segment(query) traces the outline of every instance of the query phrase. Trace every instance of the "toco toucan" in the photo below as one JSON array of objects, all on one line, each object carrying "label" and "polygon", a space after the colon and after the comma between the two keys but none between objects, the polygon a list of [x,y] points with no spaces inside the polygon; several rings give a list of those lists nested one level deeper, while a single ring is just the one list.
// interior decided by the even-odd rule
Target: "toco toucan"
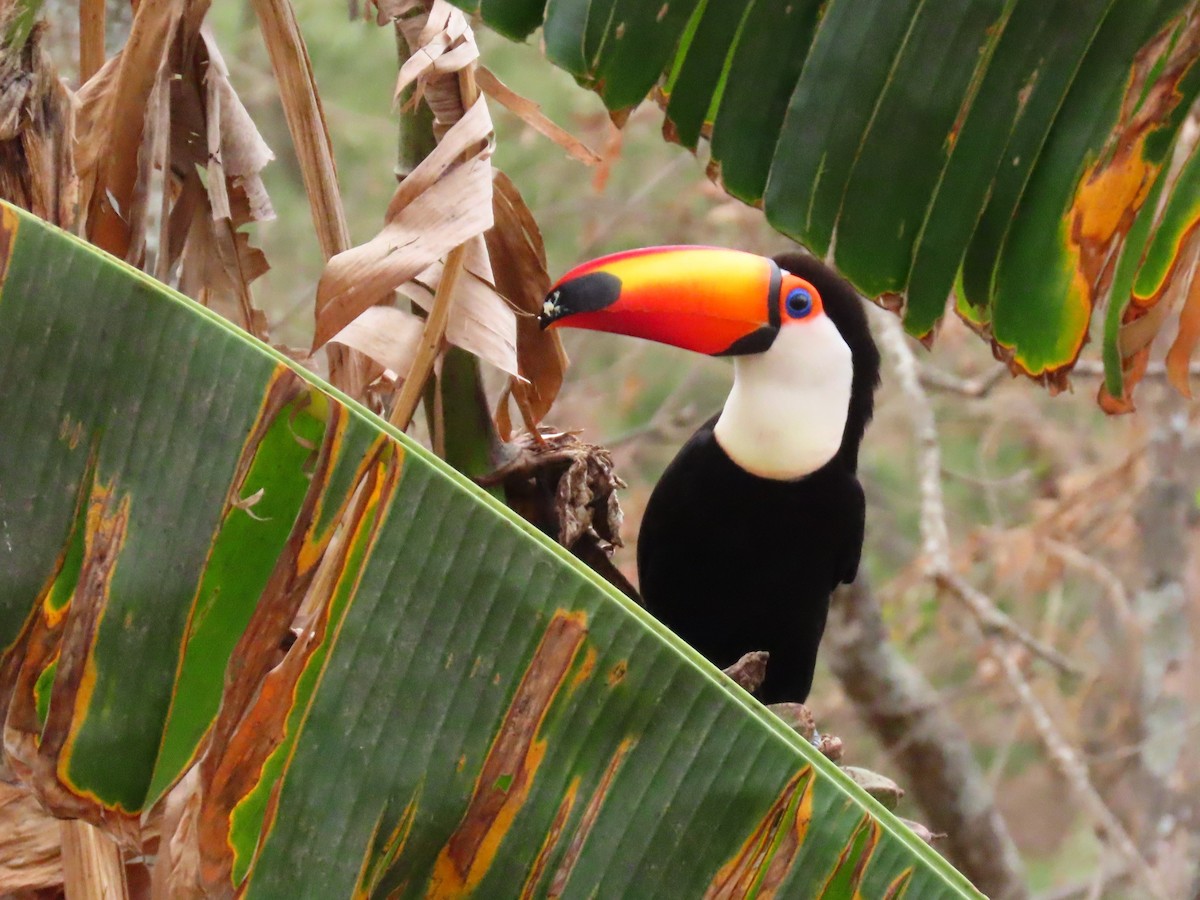
[{"label": "toco toucan", "polygon": [[817,260],[795,252],[769,258],[730,249],[680,246],[634,250],[607,256],[574,268],[550,288],[540,318],[542,328],[560,324],[640,337],[711,355],[734,357],[734,383],[723,409],[689,439],[662,475],[648,502],[638,538],[637,564],[645,608],[717,666],[728,667],[747,651],[766,650],[771,654],[759,696],[765,702],[802,701],[808,696],[832,589],[856,576],[864,534],[865,498],[856,474],[859,445],[872,412],[880,360],[860,301],[851,287]]}]

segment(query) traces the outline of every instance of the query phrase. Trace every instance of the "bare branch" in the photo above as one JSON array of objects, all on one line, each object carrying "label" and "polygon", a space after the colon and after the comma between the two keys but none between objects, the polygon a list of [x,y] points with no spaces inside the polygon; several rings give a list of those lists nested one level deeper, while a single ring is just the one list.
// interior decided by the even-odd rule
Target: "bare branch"
[{"label": "bare branch", "polygon": [[963,731],[947,712],[946,704],[926,678],[889,643],[879,601],[862,573],[854,583],[839,589],[831,606],[826,636],[829,666],[863,721],[868,723],[903,774],[903,783],[926,814],[930,828],[947,836],[941,849],[981,891],[996,900],[1020,900],[1029,896],[1017,848],[994,802],[993,793]]},{"label": "bare branch", "polygon": [[1021,644],[1062,672],[1074,675],[1082,674],[1081,668],[1057,650],[1032,635],[999,609],[991,599],[965,582],[953,569],[941,484],[941,453],[932,405],[920,382],[917,363],[898,320],[891,314],[879,311],[872,315],[880,342],[891,357],[898,382],[908,401],[918,446],[923,569],[928,578],[947,590],[975,616],[986,633],[1002,635]]},{"label": "bare branch", "polygon": [[1003,380],[1004,376],[1010,374],[1006,366],[996,366],[984,374],[965,379],[948,372],[929,363],[923,363],[920,367],[920,381],[927,388],[960,394],[972,398],[980,398],[986,396]]},{"label": "bare branch", "polygon": [[1017,695],[1022,705],[1031,716],[1035,726],[1053,761],[1076,793],[1095,825],[1115,848],[1150,897],[1167,898],[1157,875],[1141,855],[1129,834],[1105,803],[1091,782],[1086,764],[1061,734],[1055,725],[1049,712],[1036,695],[1020,668],[1008,653],[991,654],[1001,665],[1007,680]]},{"label": "bare branch", "polygon": [[996,662],[1036,728],[1053,762],[1069,783],[1098,830],[1105,835],[1149,897],[1166,898],[1156,874],[1141,855],[1125,827],[1110,810],[1090,780],[1085,762],[1060,732],[1045,705],[1035,693],[1005,643],[1019,643],[1042,654],[1043,644],[1025,633],[997,608],[990,598],[967,583],[952,569],[950,546],[941,481],[941,456],[933,408],[919,380],[917,363],[898,318],[878,310],[873,315],[879,340],[891,357],[898,384],[906,396],[918,444],[922,544],[926,576],[962,601],[975,617],[984,631],[1002,643],[985,645],[985,649]]}]

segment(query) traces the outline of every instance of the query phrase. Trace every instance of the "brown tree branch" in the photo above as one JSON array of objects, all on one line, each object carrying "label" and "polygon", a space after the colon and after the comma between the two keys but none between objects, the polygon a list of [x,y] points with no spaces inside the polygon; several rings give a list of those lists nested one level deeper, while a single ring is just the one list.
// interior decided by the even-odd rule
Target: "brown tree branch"
[{"label": "brown tree branch", "polygon": [[876,734],[893,761],[904,773],[903,785],[922,808],[931,829],[947,836],[938,846],[980,890],[995,900],[1022,900],[1029,897],[1019,853],[995,804],[992,792],[961,728],[947,713],[937,693],[917,668],[908,663],[888,640],[879,603],[862,573],[857,580],[835,593],[825,638],[830,667],[860,716]]},{"label": "brown tree branch", "polygon": [[878,310],[874,315],[877,336],[892,361],[897,382],[904,393],[918,443],[918,460],[921,496],[921,529],[925,575],[963,602],[993,641],[985,642],[984,650],[998,663],[1007,682],[1030,717],[1052,761],[1066,779],[1097,831],[1105,837],[1128,867],[1146,897],[1165,898],[1159,878],[1144,859],[1127,830],[1109,808],[1091,782],[1085,762],[1066,739],[1005,645],[1018,643],[1034,650],[1042,642],[1030,643],[1019,628],[1005,623],[1008,619],[985,594],[971,586],[953,570],[941,479],[941,455],[933,408],[919,378],[917,362],[897,317]]}]

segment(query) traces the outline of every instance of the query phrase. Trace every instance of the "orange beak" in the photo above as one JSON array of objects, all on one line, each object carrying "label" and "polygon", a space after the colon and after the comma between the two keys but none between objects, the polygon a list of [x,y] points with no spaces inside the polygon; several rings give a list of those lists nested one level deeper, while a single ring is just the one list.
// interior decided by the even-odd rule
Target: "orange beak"
[{"label": "orange beak", "polygon": [[711,355],[736,355],[762,352],[772,344],[780,326],[779,297],[782,279],[780,267],[770,259],[742,251],[701,246],[670,246],[634,250],[603,257],[574,268],[550,288],[539,320],[543,328],[559,325],[618,333],[664,343]]}]

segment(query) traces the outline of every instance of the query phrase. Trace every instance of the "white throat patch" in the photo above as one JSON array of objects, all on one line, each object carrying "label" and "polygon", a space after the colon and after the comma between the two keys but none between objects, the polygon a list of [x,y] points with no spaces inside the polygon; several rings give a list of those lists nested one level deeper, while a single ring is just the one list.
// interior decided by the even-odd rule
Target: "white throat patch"
[{"label": "white throat patch", "polygon": [[718,443],[736,464],[757,476],[781,480],[796,479],[817,470],[835,456],[841,444],[847,419],[853,373],[852,353],[834,323],[824,315],[811,322],[785,323],[770,348],[763,353],[736,357],[734,384],[714,431]]}]

